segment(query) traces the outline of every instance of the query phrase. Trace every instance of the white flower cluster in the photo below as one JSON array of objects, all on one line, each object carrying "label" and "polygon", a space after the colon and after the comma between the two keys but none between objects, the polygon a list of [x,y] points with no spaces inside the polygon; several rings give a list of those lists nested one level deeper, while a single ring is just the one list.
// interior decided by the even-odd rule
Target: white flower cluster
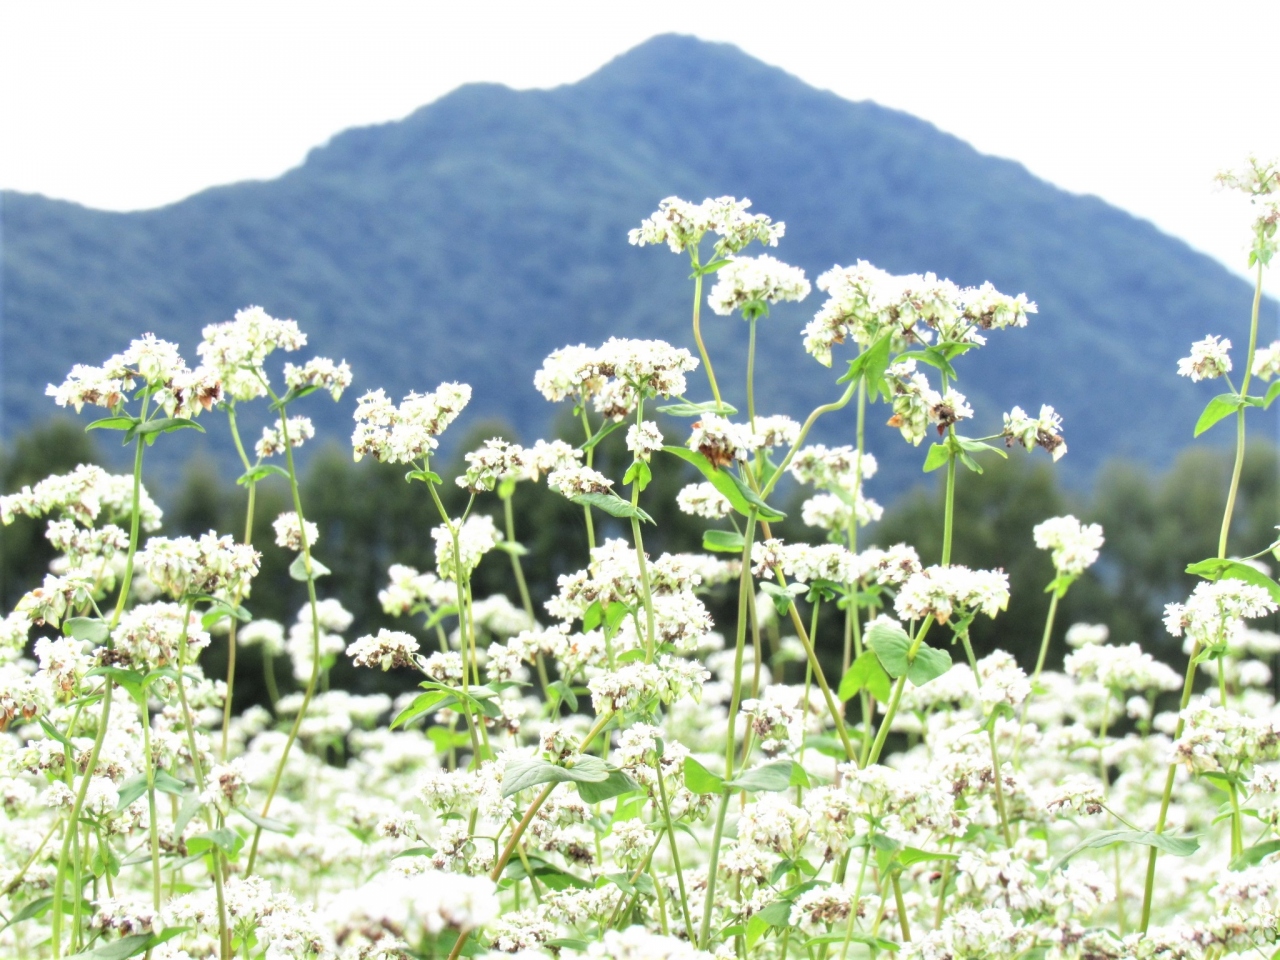
[{"label": "white flower cluster", "polygon": [[466,453],[464,458],[468,466],[464,474],[456,479],[457,484],[475,493],[494,490],[500,483],[530,480],[536,481],[542,473],[550,473],[578,466],[583,454],[563,440],[547,441],[539,439],[533,447],[526,448],[499,438],[486,439],[480,449]]},{"label": "white flower cluster", "polygon": [[1209,379],[1215,379],[1228,373],[1232,368],[1229,352],[1231,345],[1231,341],[1211,335],[1192,344],[1190,356],[1178,360],[1178,375],[1190,378],[1194,382]]},{"label": "white flower cluster", "polygon": [[705,481],[684,486],[678,493],[676,500],[678,508],[684,513],[709,519],[720,519],[730,515],[733,511],[733,505],[710,483]]},{"label": "white flower cluster", "polygon": [[710,463],[718,468],[730,467],[737,461],[746,460],[755,448],[755,439],[748,425],[731,423],[727,418],[714,414],[706,414],[692,425],[691,435],[687,443],[688,448],[705,456]]},{"label": "white flower cluster", "polygon": [[715,257],[721,257],[738,252],[754,240],[773,247],[785,233],[785,223],[774,224],[766,215],[746,213],[751,205],[750,200],[727,197],[705,200],[698,205],[673,196],[660,201],[658,210],[628,233],[629,243],[639,246],[666,243],[673,252],[696,251],[699,243],[708,232],[718,235],[714,248]]},{"label": "white flower cluster", "polygon": [[354,666],[380,667],[385,671],[394,668],[416,665],[419,646],[417,639],[401,631],[392,631],[382,628],[375,636],[367,635],[359,638],[348,647],[347,654],[352,657]]},{"label": "white flower cluster", "polygon": [[422,573],[408,565],[394,564],[388,570],[389,586],[378,593],[378,598],[384,612],[394,616],[406,615],[421,604],[429,608],[437,608],[457,603],[456,587],[430,572]]},{"label": "white flower cluster", "polygon": [[622,420],[634,411],[640,400],[648,397],[682,395],[686,389],[685,374],[697,368],[698,362],[686,349],[673,347],[664,341],[611,338],[599,348],[588,348],[584,345],[568,346],[555,351],[547,357],[534,379],[535,387],[552,403],[571,397],[580,403],[592,398],[595,410],[610,419]]},{"label": "white flower cluster", "polygon": [[46,392],[60,406],[73,406],[78,413],[87,404],[113,409],[121,405],[136,386],[143,385],[154,389],[154,404],[169,417],[194,417],[222,400],[223,385],[216,370],[204,364],[192,371],[179,355],[177,346],[147,333],[122,353],[114,355],[101,366],[75,365],[62,385],[47,385]]},{"label": "white flower cluster", "polygon": [[1067,446],[1061,435],[1062,419],[1054,410],[1052,406],[1042,405],[1038,418],[1032,418],[1019,406],[1013,407],[1011,411],[1004,414],[1004,425],[1002,434],[1007,446],[1011,447],[1018,442],[1027,450],[1031,450],[1038,445],[1047,451],[1055,462],[1067,453]]},{"label": "white flower cluster", "polygon": [[988,283],[979,288],[961,288],[932,274],[894,276],[862,260],[852,267],[835,267],[820,276],[816,285],[830,296],[804,331],[804,349],[825,366],[831,366],[833,346],[851,338],[864,349],[887,332],[906,342],[929,342],[936,333],[943,341],[985,343],[985,338],[977,331],[1027,325],[1027,315],[1036,312],[1036,305],[1021,294],[1015,298],[1002,294]]},{"label": "white flower cluster", "polygon": [[264,367],[265,358],[275,350],[295,351],[306,345],[307,339],[294,321],[274,319],[259,306],[251,306],[237,312],[233,321],[206,326],[203,331],[203,342],[196,348],[204,363],[216,370],[223,382],[227,394],[232,400],[245,401],[267,396],[269,379]]},{"label": "white flower cluster", "polygon": [[[80,465],[68,474],[50,476],[32,486],[27,484],[17,492],[0,498],[0,523],[7,525],[17,516],[39,517],[51,514],[59,514],[70,517],[86,527],[91,526],[100,518],[125,523],[132,509],[133,477],[128,475],[112,475],[96,465]],[[139,487],[140,528],[149,532],[159,529],[163,513],[143,486]]]},{"label": "white flower cluster", "polygon": [[299,391],[306,389],[326,390],[336,402],[352,381],[352,373],[349,365],[344,361],[336,365],[330,358],[316,357],[301,366],[285,363],[284,372],[285,383],[290,390]]},{"label": "white flower cluster", "polygon": [[197,538],[151,538],[137,556],[137,564],[144,569],[153,584],[176,599],[198,595],[214,595],[224,591],[231,596],[247,596],[250,582],[258,571],[260,556],[252,546],[236,543],[230,535],[219,536],[212,531]]},{"label": "white flower cluster", "polygon": [[1255,352],[1252,370],[1252,375],[1268,381],[1273,377],[1280,376],[1280,340],[1275,340],[1268,346],[1258,348]]},{"label": "white flower cluster", "polygon": [[467,577],[478,565],[483,556],[497,546],[504,538],[490,516],[472,514],[457,529],[457,543],[455,548],[454,532],[444,523],[432,529],[435,546],[437,571],[443,579],[455,581]]},{"label": "white flower cluster", "polygon": [[1033,534],[1037,548],[1051,551],[1052,560],[1059,575],[1078,576],[1098,559],[1099,552],[1104,542],[1103,530],[1099,524],[1083,524],[1072,515],[1048,519],[1035,526]]},{"label": "white flower cluster", "polygon": [[302,551],[304,539],[303,535],[305,526],[305,541],[309,549],[318,541],[318,526],[309,520],[300,525],[297,513],[293,511],[287,511],[279,515],[273,523],[276,544],[285,549],[297,552]]},{"label": "white flower cluster", "polygon": [[717,315],[730,315],[736,310],[742,310],[745,316],[758,314],[767,304],[803,300],[810,293],[810,285],[802,269],[788,265],[768,255],[755,257],[732,257],[718,271],[717,280],[708,297],[708,303]]},{"label": "white flower cluster", "polygon": [[907,579],[895,599],[895,608],[900,618],[907,620],[918,620],[931,616],[939,623],[946,624],[957,611],[963,616],[972,613],[980,612],[991,618],[1008,606],[1009,596],[1008,575],[1003,571],[970,570],[962,565],[930,566]]},{"label": "white flower cluster", "polygon": [[1115,692],[1135,690],[1142,691],[1167,691],[1179,689],[1183,682],[1176,671],[1146,653],[1136,643],[1120,646],[1096,643],[1082,646],[1066,656],[1063,669],[1067,675],[1085,681],[1094,681]]},{"label": "white flower cluster", "polygon": [[1173,745],[1174,759],[1194,773],[1223,771],[1234,774],[1247,772],[1257,762],[1280,759],[1280,727],[1267,719],[1251,716],[1228,707],[1214,705],[1202,700],[1189,706],[1180,715],[1185,724],[1182,735]]},{"label": "white flower cluster", "polygon": [[411,463],[427,456],[439,446],[437,438],[456,418],[471,399],[471,386],[458,383],[444,383],[435,392],[424,394],[410,393],[397,408],[381,389],[367,393],[359,399],[355,413],[356,427],[352,441],[356,461],[368,454],[383,462]]},{"label": "white flower cluster", "polygon": [[261,460],[283,453],[289,447],[298,448],[315,436],[315,428],[310,418],[303,416],[292,416],[287,419],[287,423],[282,419],[278,419],[275,425],[263,428],[262,436],[255,446],[255,454]]},{"label": "white flower cluster", "polygon": [[1216,581],[1204,581],[1197,584],[1186,604],[1173,603],[1166,605],[1164,623],[1169,633],[1176,637],[1186,636],[1190,644],[1198,644],[1202,649],[1220,644],[1231,647],[1243,645],[1244,619],[1254,619],[1275,612],[1277,604],[1264,588],[1237,579],[1226,578]]}]

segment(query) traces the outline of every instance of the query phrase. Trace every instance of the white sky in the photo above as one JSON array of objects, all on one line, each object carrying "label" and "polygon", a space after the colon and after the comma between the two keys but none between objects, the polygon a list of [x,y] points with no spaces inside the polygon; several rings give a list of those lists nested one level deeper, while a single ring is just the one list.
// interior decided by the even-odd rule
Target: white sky
[{"label": "white sky", "polygon": [[0,186],[125,211],[166,204],[214,184],[275,176],[302,161],[307,150],[347,127],[399,118],[467,81],[488,80],[528,89],[576,81],[653,34],[676,31],[736,44],[752,55],[850,99],[867,99],[923,117],[988,153],[1013,158],[1062,188],[1102,196],[1241,270],[1249,216],[1246,205],[1212,188],[1211,174],[1249,154],[1280,155],[1280,74],[1273,0],[1248,3],[1117,0],[1056,2],[713,2],[377,2],[133,2],[44,2],[0,4]]}]

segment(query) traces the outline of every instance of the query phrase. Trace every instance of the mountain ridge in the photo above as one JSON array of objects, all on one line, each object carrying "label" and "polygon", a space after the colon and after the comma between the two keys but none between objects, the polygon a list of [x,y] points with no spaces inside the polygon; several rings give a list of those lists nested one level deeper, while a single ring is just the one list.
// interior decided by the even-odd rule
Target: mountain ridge
[{"label": "mountain ridge", "polygon": [[[201,327],[253,302],[301,322],[316,351],[349,358],[357,372],[355,394],[381,386],[394,396],[460,378],[477,388],[470,419],[507,418],[529,439],[556,414],[532,389],[532,375],[545,353],[566,343],[599,342],[609,335],[660,336],[688,347],[689,272],[682,256],[628,247],[625,233],[667,196],[746,196],[789,229],[776,255],[816,275],[833,264],[865,259],[895,273],[932,271],[966,285],[989,280],[1006,293],[1025,292],[1042,307],[1028,329],[1004,333],[959,369],[984,433],[1010,405],[1054,404],[1065,415],[1071,475],[1084,480],[1109,456],[1127,456],[1162,465],[1189,440],[1196,414],[1210,393],[1175,377],[1176,359],[1205,333],[1233,334],[1248,309],[1249,287],[1209,257],[1095,197],[1061,192],[1010,159],[988,157],[923,120],[873,103],[846,101],[727,46],[669,34],[647,41],[575,84],[525,92],[494,84],[468,84],[398,121],[341,131],[280,178],[215,187],[159,209],[118,214],[11,192],[0,197],[4,219],[3,415],[5,433],[51,409],[41,393],[75,362],[97,363],[147,328],[193,351]],[[781,304],[761,327],[762,393],[780,390],[793,417],[832,397],[847,351],[828,374],[799,350],[798,332],[821,300],[817,292],[804,305]],[[722,382],[739,378],[745,347],[739,321],[707,316],[703,326]],[[906,451],[890,431],[875,431],[871,441],[895,487],[917,478],[922,451]],[[351,396],[336,409],[309,410],[321,426],[346,436]],[[819,437],[841,443],[849,425],[828,421]]]}]

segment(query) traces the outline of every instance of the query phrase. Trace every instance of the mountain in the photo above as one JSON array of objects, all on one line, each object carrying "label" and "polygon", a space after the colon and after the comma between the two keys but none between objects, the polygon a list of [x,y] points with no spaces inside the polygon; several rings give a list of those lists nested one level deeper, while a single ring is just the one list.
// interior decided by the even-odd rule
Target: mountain
[{"label": "mountain", "polygon": [[[966,285],[989,280],[1006,293],[1026,292],[1041,308],[1028,328],[998,333],[987,348],[962,360],[960,386],[978,412],[977,432],[995,432],[1002,409],[1051,403],[1063,414],[1071,453],[1062,464],[1078,483],[1116,455],[1162,465],[1190,441],[1191,427],[1213,389],[1175,377],[1176,362],[1192,341],[1214,332],[1242,343],[1250,302],[1248,286],[1214,261],[1096,198],[1068,194],[909,115],[817,90],[733,47],[662,35],[634,49],[577,84],[525,92],[482,83],[465,86],[399,122],[345,131],[277,180],[223,186],[157,210],[115,214],[10,191],[0,196],[3,231],[3,426],[6,436],[52,410],[43,386],[61,380],[73,362],[99,362],[145,330],[180,342],[192,358],[200,329],[251,303],[300,321],[317,352],[351,362],[357,386],[339,405],[309,402],[319,427],[347,436],[355,395],[379,386],[395,397],[457,378],[476,388],[468,419],[504,418],[531,440],[557,413],[532,389],[532,376],[543,355],[567,343],[598,343],[610,335],[659,337],[692,347],[688,329],[691,289],[685,257],[627,245],[626,234],[665,197],[744,196],[789,229],[775,255],[817,273],[861,258],[894,272],[932,271]],[[817,292],[804,304],[778,306],[761,331],[763,412],[803,413],[837,396],[842,359],[828,372],[801,351],[798,332],[822,300]],[[873,429],[868,443],[887,466],[874,491],[884,499],[918,476],[923,451],[906,449],[894,431]],[[741,320],[706,315],[703,323],[722,384],[740,382],[746,339]],[[849,443],[853,416],[847,411],[821,422],[820,439]],[[704,400],[708,392],[699,373],[690,395]]]}]

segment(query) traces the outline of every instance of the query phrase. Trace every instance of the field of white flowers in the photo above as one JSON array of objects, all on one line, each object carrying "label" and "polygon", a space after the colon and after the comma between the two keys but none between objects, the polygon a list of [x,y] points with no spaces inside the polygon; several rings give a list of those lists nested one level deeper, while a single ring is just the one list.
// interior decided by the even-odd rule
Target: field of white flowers
[{"label": "field of white flowers", "polygon": [[[1228,542],[1247,429],[1280,394],[1280,344],[1257,344],[1259,302],[1280,219],[1280,162],[1257,161],[1220,179],[1254,198],[1257,292],[1243,352],[1213,335],[1193,345],[1179,373],[1226,383],[1194,430],[1235,427],[1234,468],[1217,554],[1190,568],[1203,581],[1164,618],[1187,656],[1177,672],[1102,625],[1073,624],[1063,673],[1044,669],[1058,602],[1104,549],[1104,531],[1070,517],[1045,517],[1034,535],[1057,569],[1037,662],[1020,665],[1005,651],[977,659],[967,633],[976,618],[998,618],[1010,600],[1006,573],[951,565],[955,476],[1018,444],[1060,459],[1068,450],[1054,409],[1008,411],[996,436],[966,436],[973,411],[959,389],[967,353],[1035,314],[1027,298],[920,275],[892,276],[862,261],[816,280],[826,298],[803,333],[803,347],[819,365],[849,364],[830,401],[796,421],[754,394],[756,328],[774,303],[810,294],[804,272],[746,248],[778,245],[784,227],[736,200],[666,201],[629,238],[688,256],[692,267],[692,347],[621,338],[556,350],[533,375],[537,390],[581,419],[582,443],[486,441],[457,478],[433,472],[432,452],[471,399],[464,383],[392,400],[375,388],[357,401],[353,455],[397,464],[439,511],[434,572],[391,566],[380,601],[405,629],[347,638],[352,616],[328,595],[323,542],[300,497],[293,451],[316,432],[299,409],[352,386],[348,366],[322,357],[279,368],[273,355],[308,345],[299,326],[251,307],[206,331],[193,369],[173,345],[146,335],[100,366],[78,365],[49,392],[59,406],[105,408],[88,429],[120,431],[135,456],[132,476],[86,465],[0,499],[1,518],[42,517],[61,559],[0,625],[0,956],[20,958],[322,958],[494,957],[725,958],[1206,958],[1280,955],[1280,714],[1270,689],[1280,636],[1250,626],[1280,605],[1273,544]],[[146,451],[224,415],[241,454],[246,530],[169,539],[142,480]],[[859,550],[859,529],[880,516],[864,434],[886,421],[946,480],[942,564],[924,567],[910,544]],[[582,508],[590,561],[535,610],[511,526],[522,484],[545,483]],[[252,617],[252,521],[258,484],[288,484],[293,506],[273,526],[310,598],[291,626]],[[705,478],[679,492],[680,509],[707,522],[703,553],[646,554],[646,491],[656,472],[691,465]],[[253,644],[291,665],[301,691],[234,715],[235,652]],[[703,304],[749,339],[744,411],[727,405],[701,335]],[[395,700],[330,689],[326,673],[339,656],[371,670],[417,672],[421,691]],[[776,486],[785,476],[812,488],[802,519],[829,534],[822,546],[776,540]],[[618,429],[634,459],[621,478],[594,470],[595,444]],[[265,402],[278,418],[250,450],[237,428],[237,409]],[[472,594],[479,563],[509,565],[512,596]],[[713,624],[702,597],[725,583],[737,591],[736,617]],[[848,446],[806,443],[820,417],[842,418]],[[199,659],[210,644],[228,645],[227,676],[206,676]],[[436,488],[455,483],[472,494],[462,515],[449,515]],[[664,440],[655,413],[687,423],[684,443]],[[820,628],[844,642],[821,661],[812,642]],[[504,526],[473,506],[500,500]]]}]

